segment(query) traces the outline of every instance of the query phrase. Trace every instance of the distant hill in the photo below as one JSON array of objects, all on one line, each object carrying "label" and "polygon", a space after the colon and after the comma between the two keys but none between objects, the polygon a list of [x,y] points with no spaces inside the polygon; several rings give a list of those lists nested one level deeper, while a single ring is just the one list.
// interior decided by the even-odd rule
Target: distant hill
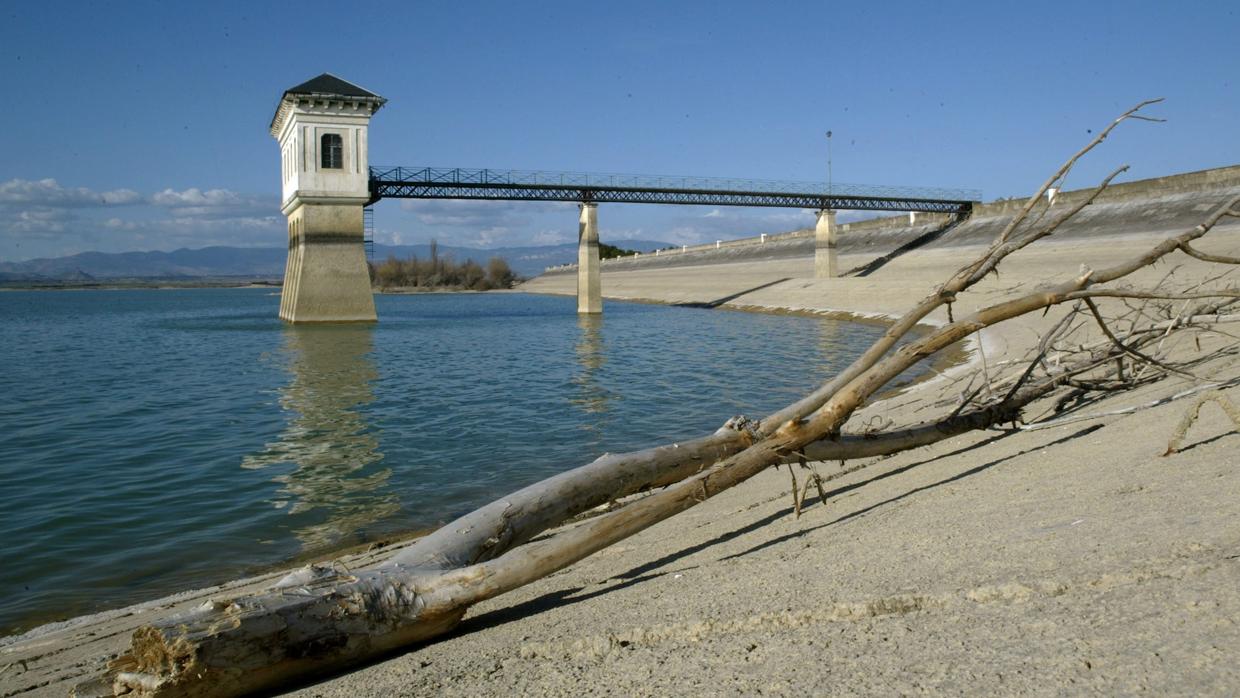
[{"label": "distant hill", "polygon": [[182,249],[170,252],[134,252],[114,253],[88,252],[64,257],[37,259],[21,262],[0,262],[0,279],[8,277],[39,277],[46,279],[67,280],[84,275],[97,279],[134,278],[156,278],[243,276],[258,278],[277,278],[282,277],[286,248],[255,248],[209,247],[195,250]]},{"label": "distant hill", "polygon": [[[216,246],[198,249],[181,249],[170,252],[134,252],[114,253],[88,252],[64,257],[36,259],[22,262],[0,262],[0,283],[45,282],[79,282],[112,279],[227,277],[246,277],[254,279],[279,279],[283,277],[287,248],[245,248]],[[577,247],[575,242],[556,245],[484,249],[439,245],[439,254],[461,261],[472,259],[484,264],[492,256],[502,256],[516,273],[528,277],[539,275],[545,267],[576,261]],[[394,246],[376,244],[373,253],[373,261],[380,262],[391,256],[403,259],[415,255],[422,258],[430,257],[430,247],[426,244]],[[663,242],[632,240],[617,242],[624,248],[646,252],[670,246]]]}]

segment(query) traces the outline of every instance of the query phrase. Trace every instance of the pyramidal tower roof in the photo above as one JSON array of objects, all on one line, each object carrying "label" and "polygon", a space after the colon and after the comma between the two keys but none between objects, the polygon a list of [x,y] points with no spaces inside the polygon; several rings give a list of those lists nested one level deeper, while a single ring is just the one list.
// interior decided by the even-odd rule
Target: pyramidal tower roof
[{"label": "pyramidal tower roof", "polygon": [[368,90],[329,73],[324,73],[284,91],[270,125],[271,134],[277,137],[290,112],[299,99],[308,98],[333,102],[360,103],[368,105],[371,114],[386,103],[386,99]]},{"label": "pyramidal tower roof", "polygon": [[285,95],[326,95],[382,99],[380,96],[357,85],[349,82],[329,73],[324,73],[316,77],[286,90]]}]

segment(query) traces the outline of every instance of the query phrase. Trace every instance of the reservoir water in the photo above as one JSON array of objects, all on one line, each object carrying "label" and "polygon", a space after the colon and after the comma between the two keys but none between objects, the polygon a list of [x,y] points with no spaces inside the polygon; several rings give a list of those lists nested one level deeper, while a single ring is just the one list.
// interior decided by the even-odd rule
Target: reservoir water
[{"label": "reservoir water", "polygon": [[441,294],[377,297],[379,324],[291,327],[276,319],[280,295],[270,289],[193,289],[0,292],[0,396],[0,537],[4,550],[0,586],[0,633],[220,581],[307,554],[436,525],[519,487],[598,457],[708,433],[737,413],[758,417],[802,395],[851,360],[881,329],[818,318],[608,302],[603,317],[578,318],[573,298],[509,294]]}]

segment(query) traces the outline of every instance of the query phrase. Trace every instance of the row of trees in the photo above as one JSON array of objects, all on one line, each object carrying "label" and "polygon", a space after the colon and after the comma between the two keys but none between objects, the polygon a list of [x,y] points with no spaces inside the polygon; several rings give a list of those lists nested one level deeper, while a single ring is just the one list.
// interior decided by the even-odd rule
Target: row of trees
[{"label": "row of trees", "polygon": [[439,256],[437,242],[432,240],[430,244],[430,257],[423,259],[414,254],[404,261],[391,256],[380,264],[369,264],[372,284],[384,289],[396,287],[411,287],[433,289],[490,290],[511,288],[519,279],[503,258],[496,256],[489,259],[485,267],[469,258],[459,264],[449,256]]},{"label": "row of trees", "polygon": [[615,246],[600,242],[599,246],[600,254],[600,259],[608,259],[633,256],[637,251]]}]

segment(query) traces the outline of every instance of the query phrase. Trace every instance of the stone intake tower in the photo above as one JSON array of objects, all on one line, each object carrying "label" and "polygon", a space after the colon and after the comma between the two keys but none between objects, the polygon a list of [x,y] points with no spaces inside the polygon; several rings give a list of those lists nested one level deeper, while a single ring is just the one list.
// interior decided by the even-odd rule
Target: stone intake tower
[{"label": "stone intake tower", "polygon": [[377,319],[366,261],[362,212],[369,199],[368,125],[371,116],[387,102],[383,97],[326,73],[285,91],[270,125],[270,133],[280,142],[282,187],[281,209],[288,220],[289,245],[279,316],[290,323],[323,322],[372,322]]}]

